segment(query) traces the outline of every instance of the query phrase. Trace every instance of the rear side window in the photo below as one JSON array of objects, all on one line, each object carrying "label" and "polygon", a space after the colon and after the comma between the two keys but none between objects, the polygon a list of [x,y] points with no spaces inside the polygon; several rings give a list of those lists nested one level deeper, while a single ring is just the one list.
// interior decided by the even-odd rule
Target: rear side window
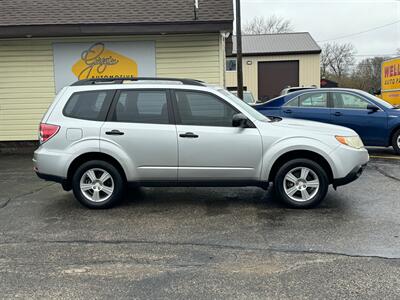
[{"label": "rear side window", "polygon": [[283,106],[287,107],[298,107],[299,105],[299,98],[297,97],[293,99],[288,102]]},{"label": "rear side window", "polygon": [[326,93],[308,93],[310,94],[301,95],[299,98],[299,106],[302,107],[320,108],[324,108],[328,107],[328,94]]},{"label": "rear side window", "polygon": [[150,90],[146,91],[142,90],[125,90],[120,92],[115,108],[112,120],[118,122],[144,123],[161,124],[169,124],[169,120],[167,100],[167,92],[163,90]]},{"label": "rear side window", "polygon": [[74,93],[68,101],[63,111],[63,114],[68,117],[87,120],[100,121],[104,121],[111,102],[110,91],[89,91],[87,92],[80,92]]}]

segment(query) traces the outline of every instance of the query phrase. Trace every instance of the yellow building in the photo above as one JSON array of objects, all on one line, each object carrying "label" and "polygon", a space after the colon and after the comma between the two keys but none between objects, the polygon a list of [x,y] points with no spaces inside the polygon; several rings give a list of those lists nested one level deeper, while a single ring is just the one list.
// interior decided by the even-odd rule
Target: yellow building
[{"label": "yellow building", "polygon": [[0,1],[0,141],[22,141],[37,140],[37,128],[44,113],[53,100],[57,91],[78,79],[107,76],[135,76],[193,78],[220,85],[224,85],[225,45],[225,37],[232,31],[233,11],[231,0],[204,0],[196,7],[197,0],[159,0],[155,1],[135,0],[114,1],[96,0],[77,1],[69,0],[51,2],[44,0],[31,1],[9,0]]},{"label": "yellow building", "polygon": [[[243,49],[243,68],[244,88],[252,92],[256,99],[267,100],[275,97],[279,95],[282,89],[291,86],[320,86],[320,57],[321,49],[309,33],[286,33],[284,34],[244,35],[242,39]],[[236,61],[236,41],[234,36],[231,52],[227,44],[226,77],[226,85],[228,89],[232,90],[236,89],[237,84]]]}]

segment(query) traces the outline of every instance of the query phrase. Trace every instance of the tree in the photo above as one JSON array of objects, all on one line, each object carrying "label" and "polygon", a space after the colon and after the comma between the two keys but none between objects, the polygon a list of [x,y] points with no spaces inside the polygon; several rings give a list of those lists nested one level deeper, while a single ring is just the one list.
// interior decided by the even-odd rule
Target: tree
[{"label": "tree", "polygon": [[279,33],[285,33],[293,31],[293,27],[290,20],[285,20],[284,18],[274,15],[267,17],[261,16],[257,16],[252,19],[245,24],[242,30],[244,34],[258,34]]},{"label": "tree", "polygon": [[400,55],[400,48],[398,48],[397,51],[397,55]]},{"label": "tree", "polygon": [[354,47],[351,43],[342,44],[334,43],[327,43],[322,47],[321,60],[321,75],[324,77],[332,77],[339,81],[348,74],[354,64],[355,60],[355,55],[356,51]]},{"label": "tree", "polygon": [[374,57],[372,58],[367,58],[360,61],[356,66],[354,70],[352,75],[353,87],[359,89],[372,93],[378,91],[381,87],[381,68],[382,62],[386,60],[386,57]]}]

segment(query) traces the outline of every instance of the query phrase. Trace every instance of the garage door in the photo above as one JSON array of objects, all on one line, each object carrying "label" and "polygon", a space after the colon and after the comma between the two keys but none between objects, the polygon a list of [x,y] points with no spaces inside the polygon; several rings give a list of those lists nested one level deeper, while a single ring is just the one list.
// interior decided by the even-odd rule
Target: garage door
[{"label": "garage door", "polygon": [[271,99],[280,95],[280,92],[285,88],[289,86],[299,86],[299,61],[278,61],[274,62],[258,62],[258,95],[259,99]]}]

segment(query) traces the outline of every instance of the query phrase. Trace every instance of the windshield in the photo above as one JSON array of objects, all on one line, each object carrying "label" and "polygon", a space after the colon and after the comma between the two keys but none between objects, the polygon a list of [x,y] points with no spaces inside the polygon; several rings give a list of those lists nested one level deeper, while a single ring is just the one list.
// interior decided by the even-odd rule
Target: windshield
[{"label": "windshield", "polygon": [[[243,92],[243,98],[245,99],[243,99],[246,103],[251,104],[255,103],[253,96],[251,92]],[[237,96],[237,92],[235,91],[231,93],[235,95],[236,96]]]},{"label": "windshield", "polygon": [[224,89],[221,88],[216,90],[225,96],[226,96],[232,100],[244,110],[254,118],[260,121],[266,121],[264,120],[270,121],[270,119],[259,112],[252,107],[244,101],[243,101],[230,92]]},{"label": "windshield", "polygon": [[386,108],[390,108],[391,109],[395,108],[394,106],[387,102],[382,99],[379,98],[364,91],[359,91],[359,93],[375,101]]}]

